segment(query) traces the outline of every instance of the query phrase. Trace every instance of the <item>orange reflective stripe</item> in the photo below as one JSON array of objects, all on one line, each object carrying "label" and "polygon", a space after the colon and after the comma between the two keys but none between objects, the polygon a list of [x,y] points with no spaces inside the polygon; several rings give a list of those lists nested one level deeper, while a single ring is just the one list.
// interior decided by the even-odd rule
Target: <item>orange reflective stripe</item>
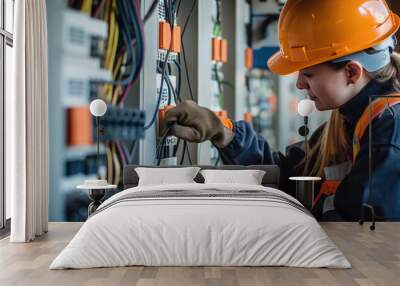
[{"label": "orange reflective stripe", "polygon": [[320,192],[323,194],[327,195],[327,196],[336,194],[336,191],[341,182],[342,181],[336,180],[327,180],[325,181],[324,181],[321,187],[321,188]]},{"label": "orange reflective stripe", "polygon": [[222,122],[225,127],[231,130],[233,130],[233,125],[232,121],[228,118],[222,118],[220,117],[221,122]]},{"label": "orange reflective stripe", "polygon": [[[371,121],[384,112],[387,106],[391,107],[395,105],[400,103],[400,98],[380,98],[373,101],[364,111],[361,117],[357,123],[356,126],[353,137],[353,165],[360,151],[360,141],[364,134],[370,123],[370,118]],[[393,95],[400,95],[400,94],[391,94]]]},{"label": "orange reflective stripe", "polygon": [[222,110],[218,111],[214,111],[215,115],[219,118],[222,124],[227,128],[231,130],[233,130],[233,122],[228,118],[228,114],[226,110]]},{"label": "orange reflective stripe", "polygon": [[[353,165],[360,151],[360,141],[369,125],[371,121],[377,117],[384,112],[387,106],[391,107],[395,105],[400,103],[400,98],[378,98],[371,103],[364,111],[362,115],[356,125],[353,137]],[[329,180],[325,180],[321,186],[320,191],[315,199],[313,203],[312,208],[314,208],[321,198],[323,194],[324,195],[328,196],[336,194],[336,191],[342,181]],[[390,94],[397,97],[400,93]]]},{"label": "orange reflective stripe", "polygon": [[324,195],[328,196],[336,194],[336,191],[341,182],[342,181],[334,180],[327,180],[322,183],[322,184],[319,192],[313,203],[312,208],[314,208],[321,198],[322,195]]}]

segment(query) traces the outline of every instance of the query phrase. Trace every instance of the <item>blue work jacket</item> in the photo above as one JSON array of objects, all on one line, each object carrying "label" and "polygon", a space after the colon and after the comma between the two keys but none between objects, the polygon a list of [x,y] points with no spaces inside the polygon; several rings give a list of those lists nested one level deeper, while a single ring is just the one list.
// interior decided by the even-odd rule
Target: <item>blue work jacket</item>
[{"label": "blue work jacket", "polygon": [[[334,204],[338,217],[347,220],[356,220],[360,218],[362,203],[372,203],[379,218],[392,219],[400,219],[400,103],[386,110],[381,115],[374,119],[372,125],[372,188],[370,193],[368,184],[369,178],[369,153],[368,128],[360,142],[361,150],[350,171],[341,182],[337,190],[334,200]],[[281,189],[290,194],[294,194],[294,186],[288,181],[289,176],[304,175],[304,168],[298,165],[304,157],[304,152],[298,148],[290,149],[286,154],[272,153],[267,141],[253,129],[251,125],[243,121],[236,121],[233,128],[234,138],[230,144],[224,148],[219,149],[220,156],[224,164],[250,165],[265,164],[278,164],[281,169]],[[369,103],[369,96],[393,94],[395,91],[392,84],[382,84],[372,80],[361,92],[341,107],[339,111],[345,118],[346,131],[351,143],[355,127],[363,112]],[[323,128],[319,127],[311,137],[309,145],[313,145],[320,135]]]}]

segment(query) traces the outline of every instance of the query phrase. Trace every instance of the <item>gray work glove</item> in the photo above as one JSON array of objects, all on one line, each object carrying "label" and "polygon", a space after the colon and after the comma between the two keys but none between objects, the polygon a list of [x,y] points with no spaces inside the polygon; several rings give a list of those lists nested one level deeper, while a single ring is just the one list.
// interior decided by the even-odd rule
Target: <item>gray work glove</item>
[{"label": "gray work glove", "polygon": [[166,126],[171,126],[171,134],[179,138],[192,142],[198,143],[210,140],[217,148],[222,148],[228,145],[232,140],[234,136],[232,130],[226,128],[216,114],[208,108],[202,107],[193,101],[189,100],[186,100],[166,112],[165,119]]}]

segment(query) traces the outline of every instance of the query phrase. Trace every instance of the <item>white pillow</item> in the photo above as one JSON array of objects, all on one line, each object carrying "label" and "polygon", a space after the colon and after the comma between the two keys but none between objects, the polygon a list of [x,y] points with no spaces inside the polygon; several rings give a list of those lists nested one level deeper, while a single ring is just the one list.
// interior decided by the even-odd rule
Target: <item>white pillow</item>
[{"label": "white pillow", "polygon": [[138,167],[134,169],[138,175],[139,179],[138,186],[154,185],[177,184],[191,183],[195,183],[194,179],[201,168],[197,167],[193,167],[171,168],[154,168]]},{"label": "white pillow", "polygon": [[221,170],[208,169],[199,171],[205,180],[205,183],[230,183],[241,184],[258,185],[262,185],[262,180],[266,172],[261,170]]}]

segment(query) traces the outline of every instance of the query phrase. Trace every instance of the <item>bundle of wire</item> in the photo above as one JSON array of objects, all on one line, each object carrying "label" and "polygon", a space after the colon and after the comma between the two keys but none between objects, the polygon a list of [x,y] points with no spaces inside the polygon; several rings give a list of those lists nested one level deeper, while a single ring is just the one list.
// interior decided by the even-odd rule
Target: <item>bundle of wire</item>
[{"label": "bundle of wire", "polygon": [[[113,80],[108,82],[100,82],[106,86],[106,101],[114,105],[118,105],[123,106],[126,98],[135,82],[138,78],[143,65],[145,45],[143,26],[143,22],[147,21],[157,8],[158,0],[153,1],[142,22],[140,15],[139,0],[128,1],[102,0],[93,5],[94,9],[90,14],[95,17],[105,19],[109,24],[109,37],[107,45],[107,55],[105,61],[106,68],[112,69]],[[106,144],[107,162],[107,178],[118,185],[120,179],[121,161],[123,165],[128,164],[132,161],[132,154],[137,151],[138,141],[132,143],[132,149],[130,153],[124,142],[114,141]],[[166,54],[164,61],[160,63],[158,70],[162,76],[160,89],[154,113],[149,123],[145,127],[145,131],[155,123],[161,100],[161,92],[165,83],[168,88],[170,96],[173,95],[176,103],[181,102],[180,92],[181,88],[181,76],[180,57],[174,63],[178,71],[178,75],[179,79],[177,91],[175,91],[167,73],[167,67],[170,71],[168,60],[171,50],[171,46]],[[166,19],[171,25],[171,30],[175,21],[175,17],[180,8],[181,1],[164,0],[166,15]],[[190,12],[185,21],[182,38],[184,34],[189,20],[193,12],[197,0],[194,0]],[[185,69],[191,98],[193,98],[185,55],[184,55]],[[184,151],[181,160],[182,165],[186,151],[191,163],[191,160],[186,141],[184,143]],[[157,149],[162,150],[166,140],[160,140]],[[82,2],[86,2],[85,7],[89,7],[86,0]],[[167,101],[171,104],[171,98]],[[160,158],[161,153],[156,157]],[[181,47],[184,49],[183,42]],[[178,140],[178,147],[180,140]]]},{"label": "bundle of wire", "polygon": [[[169,56],[171,52],[172,46],[172,41],[170,41],[170,45],[165,56],[165,58],[162,64],[162,67],[160,71],[161,75],[161,80],[158,97],[157,98],[156,106],[151,119],[149,123],[143,127],[145,130],[149,129],[156,121],[157,116],[161,101],[163,88],[164,86],[164,82],[167,77],[169,80],[168,76],[166,74],[166,69],[168,62]],[[169,22],[170,26],[170,33],[172,34],[174,22],[174,17],[172,5],[172,1],[170,0],[166,0],[164,1],[165,9],[166,13],[165,13],[167,22]]]},{"label": "bundle of wire", "polygon": [[[178,59],[173,62],[178,72],[177,92],[174,88],[169,77],[171,68],[168,59],[171,46],[166,55],[165,60],[158,65],[157,70],[161,75],[161,83],[155,112],[153,114],[152,121],[145,127],[149,127],[155,122],[161,99],[164,81],[167,85],[169,97],[168,98],[168,104],[170,104],[173,96],[176,104],[182,102],[181,93],[182,71],[180,63],[181,61],[180,53]],[[175,2],[165,0],[164,3],[166,19],[170,24],[171,29],[175,22],[175,17],[179,10],[181,1],[173,1]],[[194,99],[189,77],[186,59],[184,51],[183,37],[187,27],[190,18],[194,10],[197,0],[194,0],[190,10],[189,14],[185,20],[185,22],[181,37],[181,43],[182,49],[189,92],[192,100]],[[179,164],[182,165],[184,161],[185,155],[187,153],[190,164],[192,164],[192,162],[189,151],[187,141],[178,139],[177,146],[172,157],[176,157],[179,146],[182,140],[184,144],[182,156]],[[156,151],[157,164],[159,165],[161,161],[161,155],[166,142],[166,137],[162,136],[161,137],[157,146]],[[167,71],[167,66],[168,68],[168,74]]]},{"label": "bundle of wire", "polygon": [[[88,9],[91,5],[93,7],[92,11],[86,11],[94,17],[105,20],[108,24],[109,29],[104,62],[104,67],[112,71],[113,81],[103,81],[94,83],[98,84],[102,84],[104,88],[103,98],[109,104],[123,106],[126,98],[133,85],[139,77],[141,69],[143,65],[145,46],[143,26],[143,22],[140,16],[140,0],[129,1],[123,0],[110,0],[92,1],[83,1],[82,8]],[[115,141],[108,142],[105,146],[107,159],[106,170],[106,178],[118,186],[121,182],[123,166],[132,162],[132,153],[136,152],[138,141],[131,142],[132,150],[129,152],[125,142]],[[151,15],[152,11],[148,11],[148,15]],[[154,4],[159,2],[154,0]]]},{"label": "bundle of wire", "polygon": [[[178,100],[175,90],[169,78],[169,74],[167,74],[168,60],[171,52],[172,46],[172,41],[171,41],[163,62],[158,65],[157,70],[161,75],[161,80],[156,104],[155,109],[153,113],[152,118],[149,123],[145,126],[145,130],[149,129],[156,121],[157,116],[161,101],[164,84],[164,80],[167,84],[168,91],[169,97],[168,102],[171,103],[171,92],[174,96],[175,100]],[[156,148],[156,153],[157,165],[161,164],[162,151],[165,145],[167,136],[170,130],[169,126],[164,132],[164,134],[160,137],[159,142]],[[174,23],[174,14],[172,2],[171,0],[164,0],[165,9],[165,13],[167,22],[169,22],[171,31],[170,29],[171,35]]]},{"label": "bundle of wire", "polygon": [[[121,30],[122,38],[125,44],[124,49],[120,49],[121,53],[127,52],[127,58],[131,61],[131,66],[129,74],[121,74],[120,79],[114,79],[111,81],[95,81],[95,83],[100,83],[125,86],[127,85],[131,85],[137,80],[143,65],[145,46],[143,26],[143,22],[140,17],[140,5],[139,0],[128,1],[124,0],[118,1],[112,0],[111,18],[116,13],[118,21],[118,26]],[[115,24],[111,20],[109,30],[112,31]],[[115,57],[115,52],[108,62],[114,63]],[[110,5],[100,3],[98,9],[101,7],[106,7]],[[121,103],[125,98],[127,93],[126,91],[120,100]],[[96,15],[100,14],[99,10],[96,10]],[[136,55],[134,51],[133,46],[135,45]],[[117,9],[114,8],[116,4]],[[107,19],[107,12],[105,16]]]},{"label": "bundle of wire", "polygon": [[[139,77],[144,60],[145,45],[143,24],[151,17],[157,7],[159,0],[154,0],[142,21],[140,11],[140,0],[68,0],[68,6],[96,18],[106,21],[108,24],[108,36],[103,63],[105,69],[111,70],[112,74],[112,81],[93,81],[94,84],[99,85],[97,89],[101,97],[109,104],[123,106],[126,98],[135,82]],[[106,170],[106,177],[109,181],[117,185],[121,182],[122,174],[121,170],[124,165],[131,163],[138,146],[138,140],[131,142],[112,141],[105,144],[106,155],[107,159]],[[131,150],[129,151],[125,143],[131,143]]]}]

